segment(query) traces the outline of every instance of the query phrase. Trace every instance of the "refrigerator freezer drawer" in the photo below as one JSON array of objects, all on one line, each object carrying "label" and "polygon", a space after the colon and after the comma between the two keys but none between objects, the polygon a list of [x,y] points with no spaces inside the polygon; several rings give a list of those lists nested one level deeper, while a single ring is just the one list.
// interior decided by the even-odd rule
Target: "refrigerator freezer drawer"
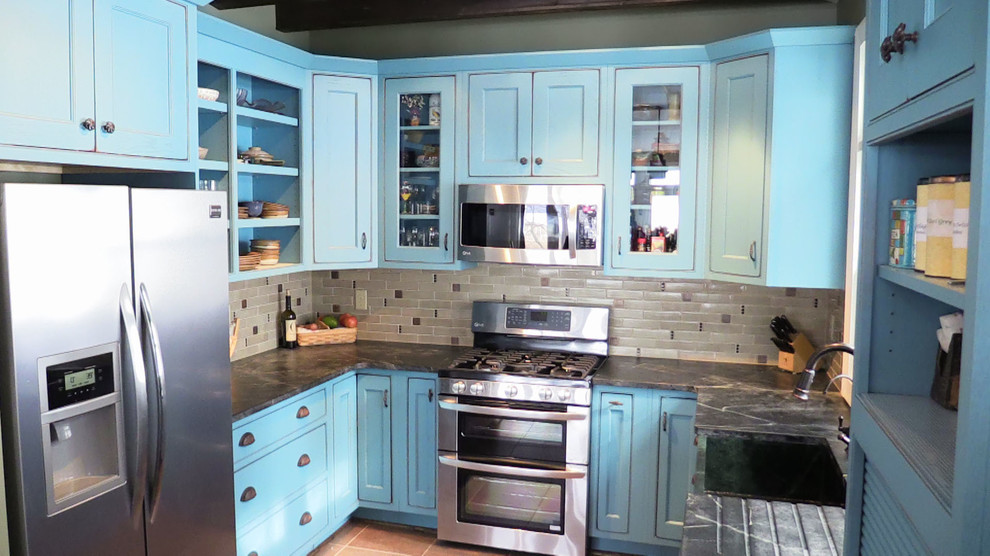
[{"label": "refrigerator freezer drawer", "polygon": [[250,531],[237,539],[237,556],[249,556],[252,552],[261,555],[285,555],[292,554],[318,533],[326,528],[329,522],[329,513],[327,501],[327,482],[323,481],[306,490],[306,492],[292,501],[272,516]]},{"label": "refrigerator freezer drawer", "polygon": [[327,438],[325,425],[320,427],[292,441],[235,473],[234,478],[236,526],[240,531],[249,523],[281,503],[293,493],[327,471]]},{"label": "refrigerator freezer drawer", "polygon": [[298,398],[276,411],[244,425],[238,425],[233,430],[233,450],[235,466],[243,465],[246,459],[259,453],[279,440],[323,418],[326,412],[326,398],[325,389],[307,396]]}]

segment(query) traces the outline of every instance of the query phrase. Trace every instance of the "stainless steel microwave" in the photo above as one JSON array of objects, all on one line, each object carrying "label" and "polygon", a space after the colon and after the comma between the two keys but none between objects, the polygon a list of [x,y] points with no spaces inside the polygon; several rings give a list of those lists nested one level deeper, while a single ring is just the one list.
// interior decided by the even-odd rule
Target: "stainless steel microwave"
[{"label": "stainless steel microwave", "polygon": [[540,185],[462,184],[459,188],[459,208],[458,259],[466,261],[574,266],[602,266],[602,236],[601,232],[604,196],[604,185]]}]

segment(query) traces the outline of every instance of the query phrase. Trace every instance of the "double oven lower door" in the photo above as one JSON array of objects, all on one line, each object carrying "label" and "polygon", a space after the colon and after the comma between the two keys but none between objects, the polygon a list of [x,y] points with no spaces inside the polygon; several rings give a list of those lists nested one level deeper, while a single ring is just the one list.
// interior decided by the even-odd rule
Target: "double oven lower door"
[{"label": "double oven lower door", "polygon": [[460,396],[443,395],[439,399],[438,538],[445,540],[545,554],[580,555],[585,554],[590,424],[589,407],[549,403],[515,402]]}]

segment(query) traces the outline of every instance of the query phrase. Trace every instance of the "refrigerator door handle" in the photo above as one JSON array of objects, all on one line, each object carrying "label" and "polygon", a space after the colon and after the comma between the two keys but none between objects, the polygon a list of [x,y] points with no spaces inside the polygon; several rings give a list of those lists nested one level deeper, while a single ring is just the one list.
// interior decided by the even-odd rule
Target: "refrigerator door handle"
[{"label": "refrigerator door handle", "polygon": [[143,520],[143,506],[147,485],[149,441],[147,437],[149,416],[148,407],[146,375],[143,356],[133,302],[130,292],[130,284],[124,283],[121,288],[119,299],[120,312],[123,325],[122,352],[124,361],[129,362],[131,378],[134,384],[134,401],[136,420],[133,437],[136,443],[129,450],[129,480],[131,484],[131,511],[133,519],[138,523]]},{"label": "refrigerator door handle", "polygon": [[150,499],[151,504],[150,519],[154,521],[159,504],[163,478],[165,454],[165,371],[159,334],[152,312],[150,298],[145,284],[143,282],[139,288],[139,298],[141,319],[149,338],[151,349],[151,360],[154,366],[154,376],[156,384],[157,398],[157,427],[155,443],[156,446],[154,468],[151,484]]}]

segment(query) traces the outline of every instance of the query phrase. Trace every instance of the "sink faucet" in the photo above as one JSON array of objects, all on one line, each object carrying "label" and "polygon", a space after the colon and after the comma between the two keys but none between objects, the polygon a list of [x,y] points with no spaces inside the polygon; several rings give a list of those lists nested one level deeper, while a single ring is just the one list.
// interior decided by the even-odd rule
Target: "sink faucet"
[{"label": "sink faucet", "polygon": [[818,362],[822,357],[831,352],[840,351],[853,355],[854,351],[853,347],[843,343],[833,343],[823,347],[813,354],[807,361],[806,367],[799,377],[793,391],[793,395],[802,400],[808,400],[811,387],[816,373],[815,368]]}]

